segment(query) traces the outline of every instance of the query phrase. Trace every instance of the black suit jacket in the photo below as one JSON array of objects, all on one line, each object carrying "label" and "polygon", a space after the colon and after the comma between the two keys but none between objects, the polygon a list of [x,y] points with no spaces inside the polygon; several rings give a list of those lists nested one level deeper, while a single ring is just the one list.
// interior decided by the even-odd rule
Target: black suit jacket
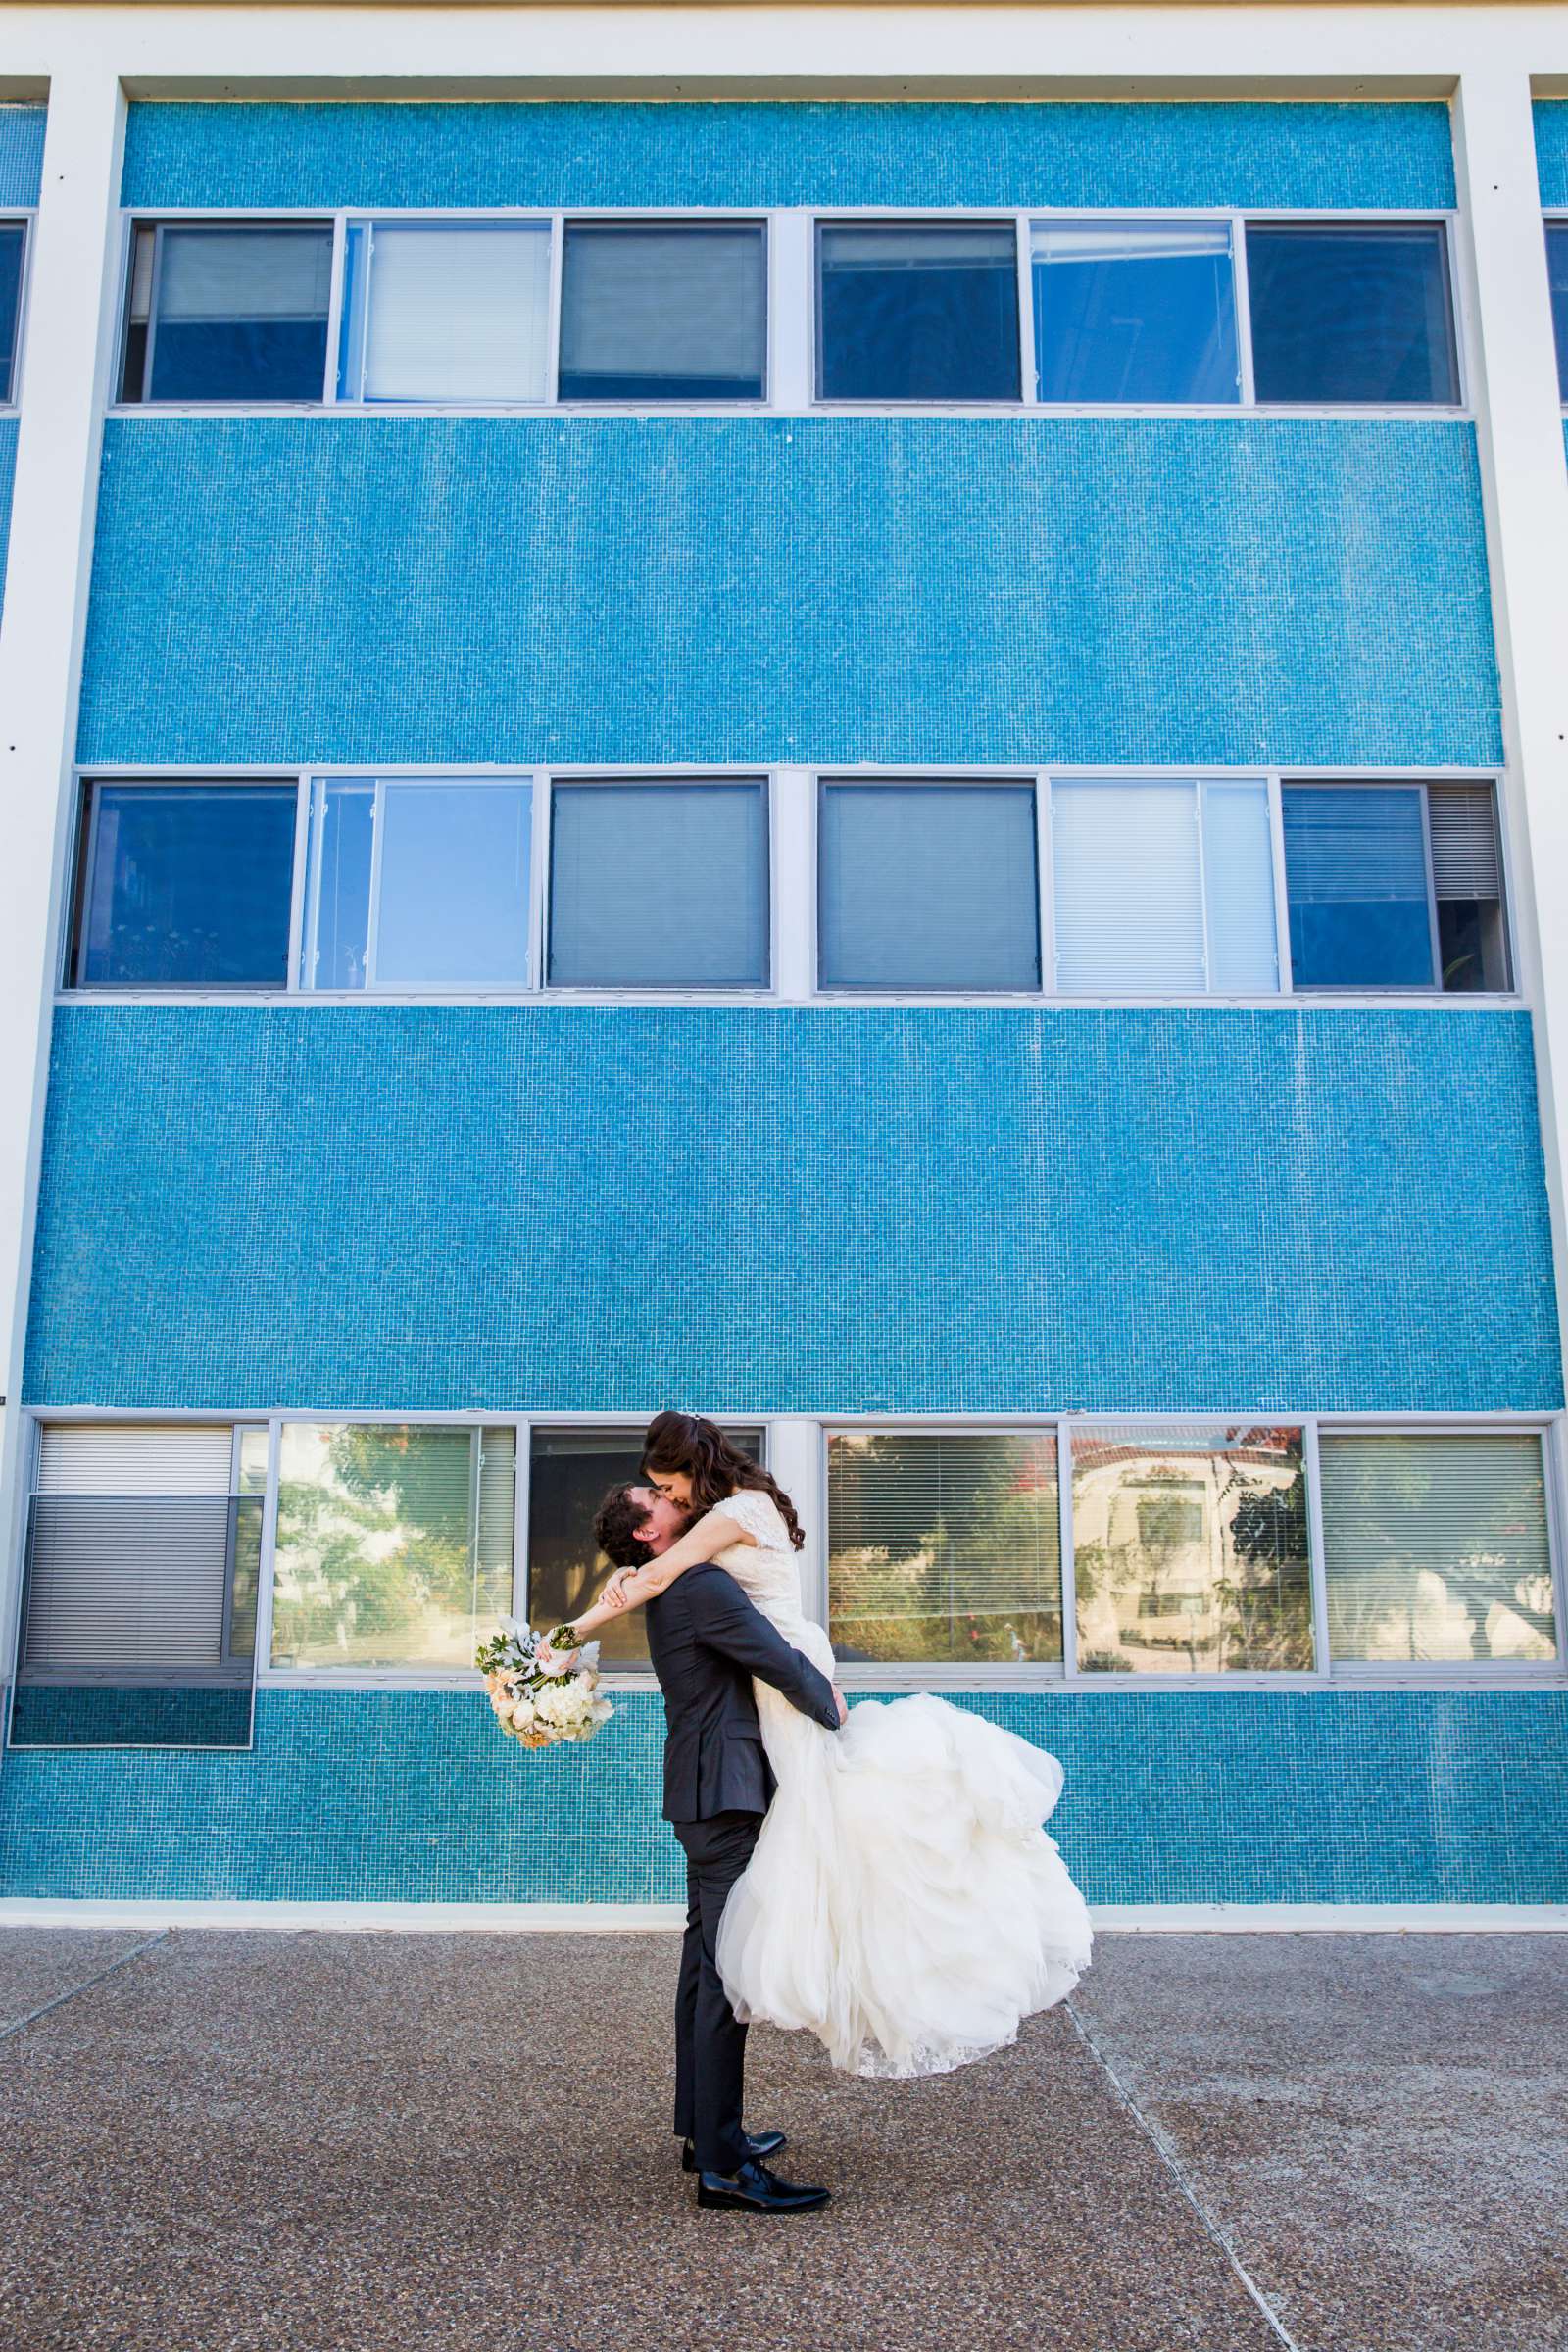
[{"label": "black suit jacket", "polygon": [[754,1675],[773,1686],[800,1710],[828,1729],[838,1729],[838,1711],[830,1682],[761,1615],[727,1572],[710,1563],[685,1570],[645,1611],[650,1653],[663,1695],[666,1719],[663,1816],[674,1824],[702,1820],[729,1811],[765,1813],[775,1788],[762,1745],[752,1685]]}]

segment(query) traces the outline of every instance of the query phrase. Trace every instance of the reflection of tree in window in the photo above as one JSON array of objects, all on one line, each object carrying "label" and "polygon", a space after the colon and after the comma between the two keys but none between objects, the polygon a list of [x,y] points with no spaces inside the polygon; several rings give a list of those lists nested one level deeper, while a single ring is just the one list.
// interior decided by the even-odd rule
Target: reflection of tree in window
[{"label": "reflection of tree in window", "polygon": [[932,1435],[912,1432],[834,1437],[830,1453],[830,1627],[838,1655],[847,1660],[1021,1662],[1056,1661],[1061,1655],[1059,1536],[1054,1435],[1048,1433]]},{"label": "reflection of tree in window", "polygon": [[[474,1533],[473,1432],[355,1424],[320,1433],[286,1431],[285,1472],[279,1483],[273,1660],[323,1663],[470,1663],[474,1619],[509,1604],[510,1538],[494,1546],[499,1557],[484,1560]],[[496,1436],[510,1446],[510,1431]]]}]

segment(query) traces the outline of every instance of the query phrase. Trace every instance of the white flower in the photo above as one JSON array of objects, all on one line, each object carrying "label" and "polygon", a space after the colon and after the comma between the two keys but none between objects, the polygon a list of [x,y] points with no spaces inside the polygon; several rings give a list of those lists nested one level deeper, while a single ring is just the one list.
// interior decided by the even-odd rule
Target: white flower
[{"label": "white flower", "polygon": [[538,1711],[533,1701],[525,1695],[516,1698],[510,1707],[510,1720],[514,1728],[523,1729],[531,1727]]}]

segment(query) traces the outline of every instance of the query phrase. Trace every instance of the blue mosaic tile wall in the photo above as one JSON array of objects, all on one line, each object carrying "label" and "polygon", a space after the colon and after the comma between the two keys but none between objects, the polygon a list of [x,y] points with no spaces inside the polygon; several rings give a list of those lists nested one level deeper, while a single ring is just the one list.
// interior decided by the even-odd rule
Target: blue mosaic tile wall
[{"label": "blue mosaic tile wall", "polygon": [[0,207],[30,207],[36,204],[39,193],[47,108],[40,104],[0,104]]},{"label": "blue mosaic tile wall", "polygon": [[1537,100],[1533,108],[1537,156],[1543,205],[1552,208],[1568,206],[1568,100]]},{"label": "blue mosaic tile wall", "polygon": [[[258,1692],[255,1752],[236,1755],[11,1752],[0,1775],[0,1891],[21,1897],[506,1901],[677,1900],[680,1853],[659,1815],[662,1713],[653,1695],[617,1696],[617,1715],[593,1746],[528,1757],[497,1733],[480,1692],[310,1692],[273,1688]],[[1052,1828],[1092,1901],[1568,1901],[1568,1691],[1529,1692],[1138,1692],[966,1696],[960,1701],[1050,1747],[1066,1765],[1066,1788]]]},{"label": "blue mosaic tile wall", "polygon": [[1561,1397],[1528,1015],[1514,1011],[1090,1009],[107,1006],[76,1003],[56,1017],[26,1393],[34,1403],[139,1406],[646,1411],[674,1399],[711,1410],[1542,1410]]},{"label": "blue mosaic tile wall", "polygon": [[1474,429],[1465,422],[1261,419],[651,418],[123,418],[107,426],[79,742],[85,761],[821,761],[1486,764],[1501,746]]},{"label": "blue mosaic tile wall", "polygon": [[1444,104],[178,104],[142,102],[129,109],[122,201],[131,206],[916,206],[1449,207],[1454,201],[1449,116]]}]

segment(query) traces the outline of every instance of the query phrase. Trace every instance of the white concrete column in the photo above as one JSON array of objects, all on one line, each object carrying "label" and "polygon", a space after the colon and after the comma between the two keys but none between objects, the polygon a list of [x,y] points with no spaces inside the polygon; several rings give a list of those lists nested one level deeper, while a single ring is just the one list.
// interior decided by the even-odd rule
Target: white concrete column
[{"label": "white concrete column", "polygon": [[813,1420],[791,1416],[773,1419],[768,1423],[766,1460],[770,1473],[792,1500],[807,1540],[801,1562],[802,1587],[808,1613],[826,1623],[825,1452],[820,1425]]},{"label": "white concrete column", "polygon": [[20,1396],[83,633],[115,308],[110,262],[118,252],[118,205],[125,105],[117,75],[93,56],[90,43],[68,72],[52,76],[40,196],[29,272],[16,471],[0,639],[0,1386],[9,1403],[0,1422],[0,1682],[8,1682],[13,1658],[14,1578],[21,1547]]},{"label": "white concrete column", "polygon": [[1462,271],[1471,331],[1471,359],[1508,772],[1504,797],[1520,982],[1531,1002],[1561,1327],[1568,1339],[1568,1221],[1563,1186],[1568,1162],[1568,479],[1528,76],[1515,65],[1464,74],[1453,103]]}]

